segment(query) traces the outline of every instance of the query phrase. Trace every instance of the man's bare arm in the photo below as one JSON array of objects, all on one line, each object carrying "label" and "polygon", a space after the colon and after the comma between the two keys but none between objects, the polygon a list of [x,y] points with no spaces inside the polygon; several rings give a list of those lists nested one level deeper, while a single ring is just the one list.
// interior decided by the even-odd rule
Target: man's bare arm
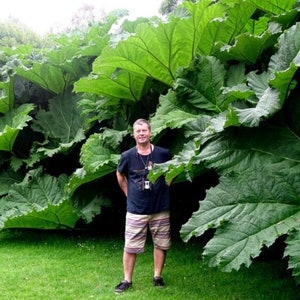
[{"label": "man's bare arm", "polygon": [[118,183],[120,187],[124,193],[127,198],[128,187],[127,180],[126,176],[118,171],[116,173]]}]

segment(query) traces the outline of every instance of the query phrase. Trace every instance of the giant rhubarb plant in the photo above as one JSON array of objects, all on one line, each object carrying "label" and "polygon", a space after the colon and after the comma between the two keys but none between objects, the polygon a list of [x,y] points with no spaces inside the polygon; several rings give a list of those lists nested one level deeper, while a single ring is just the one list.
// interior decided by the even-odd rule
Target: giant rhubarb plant
[{"label": "giant rhubarb plant", "polygon": [[[271,246],[280,237],[284,237],[286,244],[285,253],[297,282],[300,282],[299,253],[300,219],[299,136],[300,132],[298,94],[300,35],[298,0],[218,0],[202,0],[195,3],[186,1],[163,22],[156,18],[134,22],[130,32],[123,32],[109,40],[108,27],[91,30],[84,38],[76,39],[61,38],[59,46],[41,52],[37,60],[31,61],[32,53],[24,47],[15,60],[13,52],[11,63],[13,72],[1,83],[0,111],[7,116],[15,116],[15,122],[9,121],[10,127],[0,124],[3,135],[0,144],[12,157],[10,161],[5,157],[1,161],[6,168],[9,162],[15,172],[1,170],[1,226],[6,228],[23,225],[37,227],[73,227],[77,214],[89,222],[107,200],[98,185],[100,179],[114,172],[122,147],[127,146],[127,130],[133,118],[141,112],[151,117],[154,143],[167,133],[171,133],[170,147],[175,157],[167,163],[155,167],[151,173],[151,181],[163,174],[169,182],[191,180],[208,169],[213,169],[219,176],[219,183],[207,191],[205,199],[200,199],[200,208],[181,229],[181,236],[186,241],[195,236],[200,236],[213,227],[216,233],[205,247],[203,254],[211,266],[219,266],[226,271],[250,265],[254,258],[260,255],[262,248]],[[50,94],[46,108],[35,107],[36,111],[29,114],[34,107],[26,105],[16,109],[13,104],[12,85],[19,77],[29,81]],[[43,173],[36,165],[58,153],[67,155],[78,143],[82,143],[78,164],[67,178],[62,174],[55,179],[52,175]],[[17,133],[27,126],[44,137],[33,141],[27,158],[14,157],[14,143]],[[99,119],[99,132],[88,135],[89,128]],[[151,100],[155,110],[147,111],[141,104]],[[31,169],[26,176],[18,174],[21,166]],[[35,190],[40,198],[32,194],[31,187]],[[37,215],[43,217],[39,226]],[[158,100],[151,95],[161,94]],[[74,84],[75,95],[70,91]],[[71,210],[76,207],[76,214]]]},{"label": "giant rhubarb plant", "polygon": [[[289,267],[293,269],[296,280],[300,282],[299,269],[299,226],[300,222],[299,175],[299,107],[295,98],[298,88],[298,75],[300,42],[299,25],[296,21],[299,16],[296,0],[282,1],[273,0],[263,1],[255,0],[241,1],[227,0],[213,1],[203,0],[196,3],[185,2],[172,14],[167,22],[155,25],[142,24],[137,27],[135,34],[120,42],[113,48],[108,46],[94,62],[93,73],[98,75],[94,83],[91,76],[87,86],[83,80],[74,85],[77,90],[86,92],[94,85],[93,90],[101,94],[104,88],[108,97],[111,88],[117,84],[122,87],[126,100],[139,100],[143,78],[149,77],[170,87],[167,94],[161,95],[158,108],[151,118],[154,139],[163,135],[167,128],[179,131],[181,137],[172,141],[174,156],[172,161],[155,167],[151,174],[151,181],[164,173],[167,181],[190,180],[207,169],[214,169],[219,175],[219,184],[208,190],[205,199],[200,199],[200,208],[181,229],[182,238],[187,241],[192,237],[201,235],[213,227],[217,232],[205,247],[203,254],[211,266],[219,266],[225,271],[239,268],[243,265],[249,266],[255,257],[259,256],[263,248],[271,246],[280,236],[287,237],[285,255],[289,257]],[[129,84],[133,77],[127,74],[135,75],[136,83]],[[100,83],[105,80],[108,90]],[[112,97],[118,96],[115,89]]]},{"label": "giant rhubarb plant", "polygon": [[[180,153],[175,156],[173,161],[156,168],[151,176],[153,180],[163,173],[169,181],[185,172],[187,179],[191,180],[197,169],[214,169],[220,176],[218,185],[209,189],[205,198],[200,200],[200,208],[181,229],[181,236],[186,241],[195,236],[201,236],[208,230],[214,228],[216,233],[204,248],[203,256],[211,266],[219,266],[223,271],[238,270],[242,265],[249,266],[255,257],[259,256],[263,248],[272,246],[279,237],[285,237],[286,245],[285,256],[289,257],[289,266],[293,271],[296,281],[300,282],[299,256],[300,204],[300,182],[299,178],[300,164],[299,120],[294,116],[299,116],[299,108],[295,99],[298,89],[298,77],[300,43],[299,34],[300,27],[298,22],[291,26],[292,20],[298,13],[294,7],[295,1],[285,2],[280,8],[277,1],[246,1],[242,4],[237,2],[225,19],[214,19],[207,27],[215,28],[222,25],[222,30],[215,30],[213,41],[208,46],[205,39],[191,65],[181,70],[167,96],[161,97],[161,107],[153,118],[153,124],[160,124],[160,119],[171,120],[178,109],[185,112],[182,116],[186,119],[185,132],[188,141]],[[251,11],[251,17],[239,29],[240,23],[233,27],[233,20],[238,21],[237,14],[243,10]],[[168,114],[163,107],[172,107]],[[237,35],[232,34],[234,28],[239,30]],[[219,1],[218,6],[230,1]],[[203,55],[209,48],[209,55]],[[254,18],[259,11],[259,18]],[[268,47],[273,44],[272,50]]]}]

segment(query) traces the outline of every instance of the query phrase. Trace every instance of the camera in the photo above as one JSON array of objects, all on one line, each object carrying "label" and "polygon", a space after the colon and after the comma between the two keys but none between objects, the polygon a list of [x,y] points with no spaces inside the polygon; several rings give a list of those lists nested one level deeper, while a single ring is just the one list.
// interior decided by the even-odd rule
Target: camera
[{"label": "camera", "polygon": [[144,183],[144,190],[151,190],[151,182],[149,180],[145,180]]},{"label": "camera", "polygon": [[152,190],[152,183],[148,180],[144,178],[139,178],[139,179],[135,181],[136,186],[138,190],[144,190],[142,191],[148,190]]}]

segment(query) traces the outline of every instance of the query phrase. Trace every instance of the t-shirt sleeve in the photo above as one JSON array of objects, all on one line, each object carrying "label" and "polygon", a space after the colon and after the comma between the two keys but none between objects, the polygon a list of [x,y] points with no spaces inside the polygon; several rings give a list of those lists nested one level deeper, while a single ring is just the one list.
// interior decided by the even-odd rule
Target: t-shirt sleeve
[{"label": "t-shirt sleeve", "polygon": [[117,169],[121,174],[128,173],[128,169],[127,160],[124,154],[121,154],[121,156],[118,164]]}]

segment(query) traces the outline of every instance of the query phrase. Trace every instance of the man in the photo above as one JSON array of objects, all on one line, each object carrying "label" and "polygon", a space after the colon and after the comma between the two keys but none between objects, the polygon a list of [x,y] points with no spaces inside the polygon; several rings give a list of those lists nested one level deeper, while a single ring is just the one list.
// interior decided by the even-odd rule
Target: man
[{"label": "man", "polygon": [[170,214],[169,209],[170,203],[168,186],[162,176],[153,184],[146,178],[154,163],[162,163],[171,159],[171,154],[169,150],[161,147],[155,146],[151,143],[151,128],[149,122],[144,119],[137,119],[133,125],[133,134],[136,144],[136,146],[122,153],[116,174],[119,185],[127,198],[127,208],[125,230],[125,244],[123,256],[123,264],[124,280],[119,283],[115,288],[115,292],[119,293],[123,292],[132,287],[132,278],[137,254],[143,252],[146,240],[148,227],[150,231],[154,246],[154,266],[153,285],[159,287],[164,287],[164,279],[161,277],[166,257],[166,251],[171,247],[170,228]]}]

